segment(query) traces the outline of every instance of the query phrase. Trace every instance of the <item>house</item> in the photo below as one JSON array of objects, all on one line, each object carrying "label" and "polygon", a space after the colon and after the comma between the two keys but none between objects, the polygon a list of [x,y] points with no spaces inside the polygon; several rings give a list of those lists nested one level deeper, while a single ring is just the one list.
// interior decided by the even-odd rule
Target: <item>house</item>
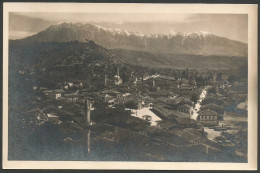
[{"label": "house", "polygon": [[175,99],[175,101],[179,104],[187,104],[191,106],[195,103],[194,102],[190,100],[190,99],[186,97],[181,96]]},{"label": "house", "polygon": [[142,102],[143,104],[142,100],[138,100],[138,110],[143,108],[143,105]]},{"label": "house", "polygon": [[39,87],[39,90],[44,91],[48,90],[48,88],[44,87]]},{"label": "house", "polygon": [[49,97],[57,100],[63,96],[61,95],[65,92],[64,91],[63,89],[56,89],[54,90],[46,90],[44,91],[45,95]]},{"label": "house", "polygon": [[148,94],[149,96],[154,98],[163,97],[168,97],[169,93],[167,92],[161,91],[159,92],[148,92]]},{"label": "house", "polygon": [[218,120],[218,113],[214,111],[207,109],[206,110],[200,111],[199,112],[199,116],[198,114],[197,120],[201,122],[204,126],[214,126],[218,125],[219,121]]},{"label": "house", "polygon": [[212,96],[206,96],[206,97],[202,102],[203,106],[204,105],[212,103],[221,106],[219,105],[223,105],[223,99],[221,98],[216,98]]},{"label": "house", "polygon": [[61,93],[56,93],[55,96],[56,100],[60,98],[61,97]]},{"label": "house", "polygon": [[48,107],[42,110],[43,114],[44,112],[45,117],[47,117],[48,121],[49,121],[55,124],[58,124],[59,120],[58,112],[60,111],[58,108],[51,106],[49,107]]},{"label": "house", "polygon": [[62,94],[66,97],[69,97],[78,95],[79,94],[79,90],[78,90],[74,92],[67,92],[64,94]]},{"label": "house", "polygon": [[56,113],[48,113],[47,116],[49,121],[53,123],[54,124],[58,124],[59,122],[59,115],[58,117]]},{"label": "house", "polygon": [[120,97],[121,93],[117,91],[113,90],[105,90],[101,92],[100,95],[102,98],[105,98],[106,95],[109,95],[115,97]]},{"label": "house", "polygon": [[174,99],[178,97],[179,95],[175,93],[171,92],[169,92],[168,97],[170,99]]},{"label": "house", "polygon": [[126,96],[131,96],[131,94],[129,93],[121,94],[120,92],[112,90],[105,90],[100,93],[101,100],[102,98],[104,101],[104,102],[108,103],[109,107],[113,107],[113,106],[121,104],[125,104],[126,100],[127,102]]},{"label": "house", "polygon": [[69,87],[73,87],[74,84],[71,82],[68,83]]},{"label": "house", "polygon": [[224,113],[224,108],[223,107],[213,103],[208,103],[210,104],[202,105],[200,109],[201,111],[206,110],[208,109],[216,112],[220,115],[223,115]]},{"label": "house", "polygon": [[106,95],[102,98],[104,98],[104,102],[108,102],[109,100],[114,99],[114,97],[108,94],[104,94]]},{"label": "house", "polygon": [[126,100],[124,96],[120,96],[120,97],[115,98],[114,103],[115,105],[124,104],[125,104]]},{"label": "house", "polygon": [[72,102],[76,102],[78,99],[78,97],[73,96],[69,96],[65,98],[68,98],[66,99]]},{"label": "house", "polygon": [[181,85],[180,90],[182,93],[187,93],[193,91],[193,87],[187,86],[182,86]]},{"label": "house", "polygon": [[193,107],[187,104],[181,104],[183,105],[179,105],[177,108],[177,111],[189,114],[191,114],[192,108]]},{"label": "house", "polygon": [[171,110],[170,113],[169,117],[172,118],[174,118],[178,123],[179,124],[183,126],[185,126],[189,127],[191,124],[190,114],[185,113],[177,111]]},{"label": "house", "polygon": [[168,80],[173,81],[177,80],[175,78],[175,77],[168,76],[160,75],[159,74],[158,79]]},{"label": "house", "polygon": [[168,103],[169,99],[166,97],[159,97],[155,99],[157,100],[155,101],[159,102],[164,103],[162,104]]}]

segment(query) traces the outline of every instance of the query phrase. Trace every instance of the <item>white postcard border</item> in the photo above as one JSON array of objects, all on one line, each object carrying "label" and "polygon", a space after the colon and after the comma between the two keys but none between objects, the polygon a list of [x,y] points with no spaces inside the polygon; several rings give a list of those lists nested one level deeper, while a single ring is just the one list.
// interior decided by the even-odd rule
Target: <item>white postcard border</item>
[{"label": "white postcard border", "polygon": [[[120,169],[143,170],[257,170],[257,108],[258,104],[257,99],[258,92],[257,87],[257,11],[257,5],[221,4],[121,4],[82,3],[4,3],[3,18],[3,101],[3,151],[2,155],[3,167],[5,169]],[[87,12],[92,13],[110,13],[108,12],[117,13],[178,13],[182,14],[187,13],[227,14],[248,14],[248,68],[249,70],[248,81],[248,163],[236,163],[182,162],[128,162],[74,161],[8,161],[7,157],[8,155],[8,38],[9,12]]]}]

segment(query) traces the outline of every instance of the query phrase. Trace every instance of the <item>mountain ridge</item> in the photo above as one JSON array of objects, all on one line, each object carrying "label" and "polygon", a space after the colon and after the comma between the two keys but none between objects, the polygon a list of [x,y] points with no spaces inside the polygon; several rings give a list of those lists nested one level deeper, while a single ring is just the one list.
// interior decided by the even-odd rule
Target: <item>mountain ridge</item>
[{"label": "mountain ridge", "polygon": [[247,44],[241,42],[228,39],[224,37],[220,37],[203,31],[192,33],[186,33],[182,32],[176,33],[172,33],[168,35],[158,34],[145,34],[133,32],[121,29],[117,29],[107,28],[89,24],[75,23],[61,23],[54,25],[52,25],[47,29],[36,34],[20,40],[27,42],[68,42],[75,41],[84,42],[92,40],[97,44],[110,49],[122,49],[138,51],[145,51],[155,53],[167,53],[182,54],[205,55],[235,56],[247,57]]}]

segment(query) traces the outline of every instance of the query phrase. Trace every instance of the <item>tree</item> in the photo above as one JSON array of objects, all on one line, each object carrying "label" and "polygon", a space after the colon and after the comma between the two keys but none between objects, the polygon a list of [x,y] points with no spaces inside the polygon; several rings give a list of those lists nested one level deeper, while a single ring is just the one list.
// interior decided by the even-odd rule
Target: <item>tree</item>
[{"label": "tree", "polygon": [[193,101],[195,104],[199,99],[199,95],[196,93],[192,93],[191,95],[191,99],[190,97],[191,101]]},{"label": "tree", "polygon": [[125,105],[125,107],[132,109],[137,109],[137,103],[136,103],[133,101],[128,101]]},{"label": "tree", "polygon": [[228,82],[233,83],[238,80],[238,77],[234,75],[229,75],[228,80],[227,78]]},{"label": "tree", "polygon": [[216,94],[216,88],[215,87],[211,87],[208,91],[208,93]]},{"label": "tree", "polygon": [[221,81],[222,79],[222,73],[217,73],[216,79],[217,81]]},{"label": "tree", "polygon": [[205,86],[205,81],[203,77],[201,76],[197,76],[196,78],[196,82],[198,87]]}]

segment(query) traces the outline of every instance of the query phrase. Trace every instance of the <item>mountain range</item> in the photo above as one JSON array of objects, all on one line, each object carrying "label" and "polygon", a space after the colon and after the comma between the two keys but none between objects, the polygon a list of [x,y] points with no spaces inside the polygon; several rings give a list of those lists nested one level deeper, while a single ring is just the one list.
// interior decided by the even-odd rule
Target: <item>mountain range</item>
[{"label": "mountain range", "polygon": [[87,42],[91,40],[97,44],[109,49],[121,49],[137,51],[143,51],[152,53],[167,54],[175,54],[198,55],[208,56],[212,55],[221,56],[228,56],[247,57],[247,44],[222,37],[217,36],[207,32],[181,33],[172,33],[168,35],[158,34],[145,34],[127,31],[122,29],[118,29],[106,28],[90,24],[72,23],[60,23],[58,24],[52,25],[47,29],[29,37],[22,39],[25,42],[31,43],[34,42],[73,42],[71,41]]}]

